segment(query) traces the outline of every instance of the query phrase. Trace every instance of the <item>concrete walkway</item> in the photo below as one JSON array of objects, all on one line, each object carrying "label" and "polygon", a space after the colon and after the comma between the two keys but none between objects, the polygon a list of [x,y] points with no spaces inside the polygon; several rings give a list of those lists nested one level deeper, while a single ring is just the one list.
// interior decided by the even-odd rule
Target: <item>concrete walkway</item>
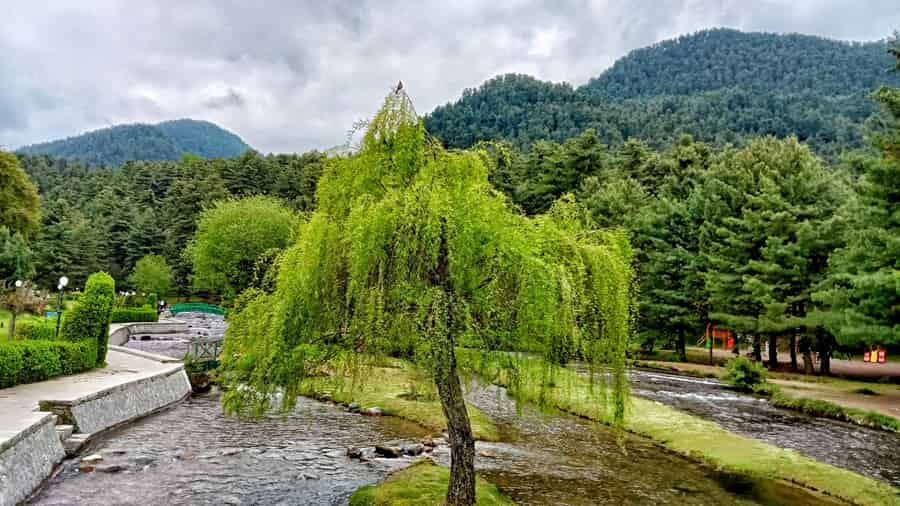
[{"label": "concrete walkway", "polygon": [[180,364],[165,363],[111,349],[107,354],[107,367],[74,375],[60,377],[46,381],[20,385],[0,390],[0,445],[48,414],[38,410],[40,401],[72,402],[118,386],[180,368]]}]

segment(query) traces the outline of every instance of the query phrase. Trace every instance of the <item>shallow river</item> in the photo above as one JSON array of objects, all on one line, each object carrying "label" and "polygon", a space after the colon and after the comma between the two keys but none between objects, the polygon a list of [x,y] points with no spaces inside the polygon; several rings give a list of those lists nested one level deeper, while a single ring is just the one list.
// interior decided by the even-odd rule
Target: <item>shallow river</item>
[{"label": "shallow river", "polygon": [[[85,451],[104,454],[104,465],[121,466],[118,473],[79,473],[76,460],[65,462],[63,469],[32,502],[43,505],[118,505],[279,504],[322,505],[345,504],[351,492],[363,484],[377,482],[393,469],[410,464],[408,459],[375,459],[365,462],[346,457],[347,447],[369,447],[391,441],[419,441],[425,434],[421,427],[392,417],[373,418],[352,414],[337,406],[301,399],[289,417],[270,416],[256,421],[224,416],[216,393],[198,396],[174,408],[108,434]],[[526,406],[518,410],[502,389],[475,387],[468,394],[469,400],[490,415],[501,429],[501,443],[477,443],[477,466],[482,474],[521,504],[587,505],[592,504],[640,505],[829,504],[794,489],[769,483],[753,483],[716,473],[637,437],[627,437],[623,449],[612,430],[572,416],[543,414]],[[633,377],[635,393],[663,401],[701,416],[713,418],[730,429],[745,432],[740,423],[771,424],[771,415],[756,420],[753,413],[770,412],[763,402],[741,398],[729,399],[730,393],[714,383],[637,371]],[[128,346],[174,355],[184,354],[191,336],[155,336],[150,340],[134,340]],[[213,335],[225,329],[221,319],[186,314],[195,336]],[[435,452],[434,458],[445,463],[450,459],[445,445]],[[793,432],[795,439],[805,440],[806,425]],[[857,430],[840,424],[841,430]],[[771,428],[751,430],[772,432]]]},{"label": "shallow river", "polygon": [[690,414],[714,421],[726,429],[785,448],[790,448],[821,461],[849,469],[900,486],[900,434],[862,427],[847,423],[809,416],[790,410],[774,407],[767,400],[729,390],[720,381],[639,370],[630,373],[632,394],[656,400]]}]

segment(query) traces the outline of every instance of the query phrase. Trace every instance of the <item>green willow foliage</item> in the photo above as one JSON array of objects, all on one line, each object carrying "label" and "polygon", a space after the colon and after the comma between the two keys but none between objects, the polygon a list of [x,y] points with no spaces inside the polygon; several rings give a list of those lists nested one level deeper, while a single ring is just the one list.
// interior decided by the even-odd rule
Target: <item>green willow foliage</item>
[{"label": "green willow foliage", "polygon": [[[225,343],[221,374],[229,388],[223,400],[227,411],[259,414],[270,408],[273,396],[283,388],[282,408],[290,409],[303,380],[337,366],[357,372],[367,357],[390,355],[406,357],[431,372],[445,365],[434,358],[448,344],[492,351],[512,370],[517,363],[507,351],[537,352],[556,364],[577,355],[594,364],[611,366],[613,419],[623,419],[627,393],[624,371],[625,350],[630,330],[632,273],[630,244],[622,232],[594,230],[587,214],[569,196],[560,200],[544,215],[526,218],[490,185],[482,152],[445,150],[429,140],[405,95],[393,94],[373,120],[356,155],[331,159],[318,185],[318,208],[300,228],[298,242],[282,256],[275,292],[247,291],[237,300]],[[533,381],[552,382],[551,374],[544,374]]]}]

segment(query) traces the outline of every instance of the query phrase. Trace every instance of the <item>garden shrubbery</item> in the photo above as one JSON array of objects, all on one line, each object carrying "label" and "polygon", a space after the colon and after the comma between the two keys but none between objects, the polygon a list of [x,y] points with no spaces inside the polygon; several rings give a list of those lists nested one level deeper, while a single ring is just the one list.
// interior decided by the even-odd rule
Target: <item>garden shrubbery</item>
[{"label": "garden shrubbery", "polygon": [[140,307],[114,308],[111,314],[111,323],[142,322],[154,322],[158,321],[158,315],[156,309],[151,306],[144,306]]},{"label": "garden shrubbery", "polygon": [[110,321],[115,294],[115,283],[112,277],[105,273],[93,273],[87,280],[84,291],[80,297],[78,303],[73,309],[66,312],[63,317],[61,337],[63,340],[77,342],[84,340],[90,340],[96,343],[97,357],[97,365],[103,365],[106,356]]},{"label": "garden shrubbery", "polygon": [[55,340],[56,322],[55,318],[46,320],[29,320],[18,322],[15,329],[15,338],[22,340]]},{"label": "garden shrubbery", "polygon": [[97,363],[96,344],[90,341],[73,342],[44,340],[8,341],[0,342],[0,389],[23,383],[42,381],[61,375],[72,374],[93,368]]},{"label": "garden shrubbery", "polygon": [[766,383],[766,369],[762,364],[750,360],[746,357],[741,356],[730,360],[726,363],[727,373],[724,378],[727,383],[741,391],[756,391]]},{"label": "garden shrubbery", "polygon": [[84,292],[80,295],[74,308],[64,313],[60,340],[55,340],[55,320],[21,322],[16,329],[17,340],[0,342],[0,389],[23,383],[42,381],[61,375],[73,374],[102,365],[105,360],[109,328],[115,289],[113,279],[106,273],[97,273],[89,276]]}]

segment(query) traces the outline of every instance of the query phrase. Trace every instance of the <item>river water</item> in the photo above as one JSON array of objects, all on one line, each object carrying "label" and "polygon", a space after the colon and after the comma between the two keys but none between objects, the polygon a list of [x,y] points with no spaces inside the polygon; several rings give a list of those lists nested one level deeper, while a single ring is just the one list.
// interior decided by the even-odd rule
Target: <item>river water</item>
[{"label": "river water", "polygon": [[[272,416],[250,421],[223,415],[218,393],[196,396],[174,408],[108,434],[84,452],[103,454],[105,466],[118,466],[118,472],[80,473],[77,460],[66,461],[62,470],[32,502],[41,505],[131,505],[278,504],[323,505],[345,504],[352,491],[364,484],[377,482],[393,469],[410,464],[408,459],[375,459],[363,461],[346,457],[347,447],[368,447],[387,442],[416,442],[426,434],[419,426],[392,417],[372,418],[349,413],[340,407],[301,398],[295,410],[286,417]],[[541,413],[526,406],[518,408],[501,387],[471,387],[467,398],[496,421],[501,432],[501,442],[477,444],[478,471],[518,502],[527,505],[578,505],[601,504],[634,505],[672,505],[829,504],[795,489],[769,483],[753,483],[721,475],[640,438],[627,436],[623,447],[612,430],[572,416]],[[715,395],[733,395],[719,385],[701,380],[680,382],[680,377],[638,371],[633,376],[635,394],[664,401],[703,417],[715,417],[718,411],[732,412],[722,424],[768,423],[769,418],[755,420],[751,414],[767,408],[760,401],[743,399],[716,399],[705,412],[697,397],[714,391]],[[135,340],[128,345],[159,353],[183,354],[192,336],[165,336],[161,339]],[[225,328],[220,318],[188,314],[193,336],[205,337]],[[450,460],[446,446],[439,447],[432,457],[445,464]],[[743,433],[740,427],[725,426]],[[749,403],[746,409],[733,407]]]},{"label": "river water", "polygon": [[728,430],[784,448],[790,448],[821,461],[900,486],[900,434],[873,429],[843,422],[813,417],[790,410],[775,407],[765,399],[732,391],[719,381],[711,379],[702,379],[634,369],[630,375],[633,394],[655,400],[696,416],[713,421]]},{"label": "river water", "polygon": [[[153,505],[261,504],[328,505],[345,504],[351,492],[363,484],[379,482],[390,470],[410,464],[408,459],[375,459],[365,462],[346,457],[346,449],[396,441],[416,442],[425,434],[421,428],[393,417],[372,418],[350,413],[340,407],[301,398],[296,409],[286,418],[272,416],[257,420],[243,420],[222,414],[218,393],[196,397],[164,413],[155,415],[107,435],[84,452],[104,455],[104,466],[120,466],[119,472],[80,473],[77,459],[65,463],[62,471],[32,503],[42,505]],[[770,500],[755,495],[758,491],[746,483],[736,483],[638,438],[627,438],[624,452],[609,429],[569,416],[548,416],[525,407],[517,414],[515,403],[501,390],[494,388],[476,390],[469,398],[499,421],[503,442],[477,444],[477,466],[484,476],[521,504],[532,505],[560,504],[679,505],[820,504],[804,496],[799,502]],[[445,445],[435,452],[435,459],[446,464],[450,458]]]}]

